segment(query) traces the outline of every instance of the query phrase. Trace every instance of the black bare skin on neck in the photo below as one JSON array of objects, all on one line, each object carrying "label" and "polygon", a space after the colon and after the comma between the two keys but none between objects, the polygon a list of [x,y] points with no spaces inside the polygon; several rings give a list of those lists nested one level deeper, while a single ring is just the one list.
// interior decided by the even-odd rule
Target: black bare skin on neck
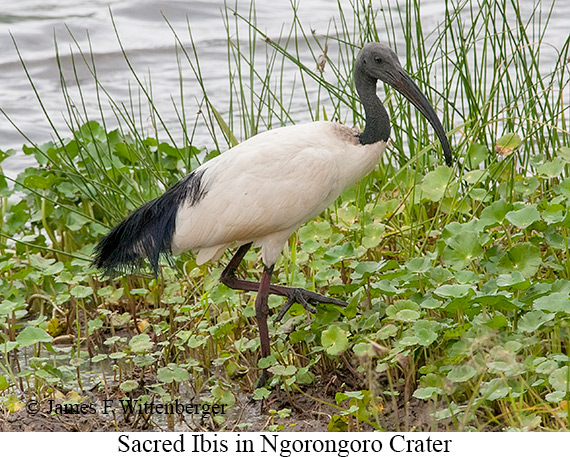
[{"label": "black bare skin on neck", "polygon": [[379,141],[388,141],[391,129],[389,117],[385,109],[376,93],[377,80],[361,71],[358,71],[355,75],[355,83],[358,94],[365,111],[365,117],[366,121],[364,130],[359,136],[359,142],[364,145],[369,144],[373,144]]}]

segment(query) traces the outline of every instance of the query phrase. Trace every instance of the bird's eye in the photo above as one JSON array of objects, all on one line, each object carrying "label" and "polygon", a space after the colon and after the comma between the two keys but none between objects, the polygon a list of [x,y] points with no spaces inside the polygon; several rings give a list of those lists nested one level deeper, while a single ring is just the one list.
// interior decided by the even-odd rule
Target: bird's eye
[{"label": "bird's eye", "polygon": [[364,57],[362,61],[365,65],[367,62],[365,58]]},{"label": "bird's eye", "polygon": [[382,62],[382,58],[378,56],[375,56],[375,61],[377,64],[381,64]]}]

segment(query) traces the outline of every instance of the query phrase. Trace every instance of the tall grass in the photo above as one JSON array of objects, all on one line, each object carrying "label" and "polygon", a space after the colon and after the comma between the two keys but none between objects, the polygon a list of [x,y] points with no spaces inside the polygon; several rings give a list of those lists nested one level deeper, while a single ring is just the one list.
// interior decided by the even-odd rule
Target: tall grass
[{"label": "tall grass", "polygon": [[[100,278],[87,264],[96,239],[127,213],[157,195],[202,162],[263,130],[305,121],[325,119],[363,127],[363,114],[352,80],[352,62],[363,44],[375,39],[389,44],[436,108],[449,136],[456,159],[453,170],[443,167],[439,146],[427,122],[401,96],[384,86],[383,98],[393,123],[392,143],[380,165],[317,219],[295,233],[276,271],[277,281],[324,290],[351,299],[347,312],[325,309],[310,320],[295,307],[283,326],[272,325],[274,389],[282,389],[292,405],[300,392],[328,407],[329,429],[568,429],[569,390],[563,379],[568,373],[568,314],[564,305],[570,278],[567,213],[570,196],[569,74],[570,38],[561,43],[552,62],[544,63],[545,34],[557,4],[538,2],[525,14],[517,1],[446,1],[444,18],[427,31],[419,1],[373,3],[354,0],[347,7],[341,1],[326,33],[311,30],[301,19],[293,2],[289,27],[267,33],[258,22],[254,5],[243,13],[228,5],[221,14],[227,35],[228,100],[224,103],[212,95],[201,68],[200,47],[193,41],[191,21],[185,31],[171,28],[176,44],[180,82],[178,94],[155,94],[150,78],[137,74],[115,26],[116,36],[134,81],[130,100],[114,100],[101,83],[92,50],[75,43],[71,68],[87,67],[93,79],[100,110],[95,120],[88,112],[84,90],[77,71],[65,78],[63,59],[56,47],[69,132],[54,131],[54,142],[24,148],[38,160],[38,168],[25,170],[16,180],[15,189],[26,196],[20,203],[9,199],[11,187],[0,181],[3,201],[2,292],[4,359],[0,385],[31,394],[14,372],[16,348],[41,345],[57,334],[59,318],[76,338],[74,367],[103,361],[109,352],[117,367],[112,375],[124,394],[132,395],[145,374],[154,374],[157,383],[143,393],[173,398],[185,388],[214,402],[234,402],[238,389],[253,389],[257,364],[251,300],[217,284],[218,265],[198,267],[191,254],[180,257],[176,272],[165,266],[163,278]],[[60,387],[69,380],[68,371],[55,371],[57,363],[40,358],[24,377]],[[184,74],[189,67],[199,94],[200,114],[192,119],[187,116]],[[156,99],[171,96],[181,126],[168,125],[157,108]],[[142,334],[120,340],[121,329],[136,307],[142,319],[129,324]],[[196,129],[208,130],[216,150],[208,151],[194,143]],[[411,423],[413,407],[429,409],[431,424]],[[334,401],[309,387],[317,379],[337,392]],[[257,275],[255,251],[247,255],[243,275]],[[18,337],[22,325],[49,331],[49,335]],[[29,72],[25,72],[50,125],[54,125]],[[142,106],[149,108],[153,131],[148,136]],[[159,345],[152,351],[147,323],[151,324]],[[110,104],[114,118],[108,119],[102,106]],[[256,399],[269,395],[269,391],[256,390]],[[42,316],[30,324],[27,312]],[[280,306],[279,298],[271,297],[270,307]],[[43,300],[40,310],[26,303]],[[110,389],[103,369],[105,392]]]},{"label": "tall grass", "polygon": [[[301,21],[293,3],[290,29],[266,35],[257,24],[254,3],[244,17],[229,6],[225,8],[223,18],[227,33],[227,69],[230,98],[225,106],[215,106],[200,69],[200,51],[193,41],[189,22],[187,35],[171,28],[178,45],[179,66],[190,66],[202,93],[202,122],[187,120],[182,88],[177,103],[181,129],[185,134],[184,168],[176,178],[193,168],[201,157],[193,147],[191,130],[207,128],[215,145],[222,150],[263,130],[304,120],[331,119],[362,127],[363,115],[352,81],[352,65],[356,54],[366,41],[383,40],[399,53],[405,67],[436,106],[452,141],[459,165],[467,170],[480,167],[493,177],[511,163],[532,173],[541,161],[535,157],[551,158],[557,149],[568,144],[568,74],[567,66],[569,39],[562,44],[552,65],[541,64],[541,49],[549,45],[542,41],[554,8],[554,2],[545,10],[538,2],[525,19],[517,2],[446,2],[445,19],[428,33],[422,28],[420,3],[408,1],[403,8],[388,1],[377,6],[365,1],[354,0],[348,13],[338,3],[338,18],[332,21],[326,34],[311,33]],[[76,41],[76,53],[72,55],[72,67],[85,66],[92,75],[100,105],[110,103],[116,119],[107,120],[101,108],[99,119],[103,126],[116,125],[134,140],[130,149],[147,175],[144,182],[158,182],[159,186],[148,186],[134,180],[127,182],[142,197],[134,203],[130,192],[122,192],[115,182],[120,170],[114,168],[110,150],[100,151],[96,143],[93,176],[109,178],[108,186],[94,186],[90,198],[116,219],[125,211],[122,201],[130,202],[129,208],[160,193],[173,180],[165,181],[163,157],[152,153],[140,132],[145,131],[141,106],[149,105],[155,132],[163,132],[171,144],[177,144],[155,105],[151,86],[134,69],[117,33],[117,39],[136,84],[128,101],[115,101],[99,82],[92,49],[82,49]],[[366,180],[365,184],[384,190],[389,189],[396,178],[413,170],[414,176],[442,162],[431,150],[439,148],[427,123],[410,104],[386,87],[386,103],[393,123],[392,146],[374,179]],[[80,129],[89,119],[80,81],[76,72],[73,84],[79,94],[72,97],[58,56],[62,90],[67,108],[69,126],[79,143],[94,140],[87,129]],[[494,152],[496,139],[512,131],[523,140],[516,154],[503,159]],[[484,160],[477,163],[464,159],[479,145],[486,149]],[[73,167],[71,157],[62,157],[58,167]],[[38,100],[50,124],[54,126],[38,94]],[[62,133],[54,129],[55,139],[64,144]],[[292,99],[298,108],[291,113]],[[540,144],[549,144],[547,149],[539,149]]]}]

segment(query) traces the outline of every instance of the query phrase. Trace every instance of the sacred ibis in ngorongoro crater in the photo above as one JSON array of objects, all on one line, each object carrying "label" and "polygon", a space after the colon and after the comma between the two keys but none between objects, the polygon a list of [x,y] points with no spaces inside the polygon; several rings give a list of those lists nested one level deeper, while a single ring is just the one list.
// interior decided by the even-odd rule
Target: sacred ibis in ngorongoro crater
[{"label": "sacred ibis in ngorongoro crater", "polygon": [[[192,250],[198,264],[217,260],[228,247],[236,244],[239,248],[221,275],[221,282],[233,289],[257,292],[255,308],[259,331],[262,358],[271,355],[267,322],[269,293],[283,296],[288,299],[278,318],[282,317],[294,302],[315,313],[314,304],[326,303],[344,306],[346,302],[303,289],[271,284],[274,266],[285,244],[297,228],[323,211],[346,189],[372,171],[381,158],[389,138],[391,127],[388,115],[376,93],[378,80],[385,82],[405,96],[429,121],[440,140],[447,165],[452,163],[450,146],[438,117],[425,96],[402,68],[395,53],[382,43],[369,43],[362,48],[354,65],[355,86],[365,111],[365,127],[362,131],[332,122],[317,122],[274,129],[255,136],[200,166],[159,197],[136,210],[107,234],[95,248],[94,265],[109,274],[115,271],[131,272],[143,265],[147,258],[156,274],[160,257]],[[264,268],[260,282],[241,280],[236,275],[236,271],[245,254],[253,246],[260,246]],[[268,379],[268,371],[264,368],[257,385],[263,385]]]}]

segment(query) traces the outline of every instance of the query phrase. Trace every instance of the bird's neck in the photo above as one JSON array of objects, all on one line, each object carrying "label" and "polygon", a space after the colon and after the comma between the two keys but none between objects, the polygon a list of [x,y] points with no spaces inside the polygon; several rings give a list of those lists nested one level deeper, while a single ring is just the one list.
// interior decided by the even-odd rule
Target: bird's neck
[{"label": "bird's neck", "polygon": [[376,85],[377,81],[369,77],[362,76],[356,78],[355,83],[358,94],[365,111],[365,126],[364,130],[359,136],[359,140],[361,144],[372,144],[381,141],[388,141],[391,129],[390,122],[387,112],[376,93]]}]

